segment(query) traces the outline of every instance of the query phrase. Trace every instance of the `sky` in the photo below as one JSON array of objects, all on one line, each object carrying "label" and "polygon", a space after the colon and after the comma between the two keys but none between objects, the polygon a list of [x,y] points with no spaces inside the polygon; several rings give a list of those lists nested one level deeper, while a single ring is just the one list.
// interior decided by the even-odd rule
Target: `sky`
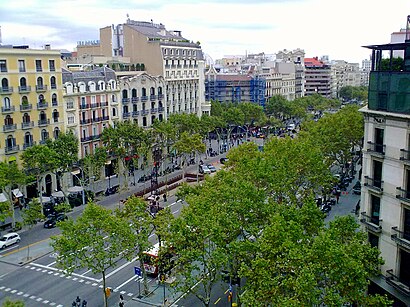
[{"label": "sky", "polygon": [[369,59],[370,51],[361,47],[366,45],[390,43],[390,34],[406,27],[407,15],[410,15],[410,0],[195,0],[0,0],[0,20],[2,43],[16,45],[25,44],[35,49],[40,49],[46,44],[51,44],[51,49],[64,49],[74,51],[78,41],[99,40],[99,29],[114,24],[126,23],[127,13],[130,19],[164,24],[167,30],[182,30],[182,36],[195,42],[199,41],[204,53],[214,60],[230,55],[240,55],[256,53],[274,54],[281,50],[303,49],[306,57],[320,57],[326,55],[332,60],[343,60],[353,63],[360,63],[364,59]]}]

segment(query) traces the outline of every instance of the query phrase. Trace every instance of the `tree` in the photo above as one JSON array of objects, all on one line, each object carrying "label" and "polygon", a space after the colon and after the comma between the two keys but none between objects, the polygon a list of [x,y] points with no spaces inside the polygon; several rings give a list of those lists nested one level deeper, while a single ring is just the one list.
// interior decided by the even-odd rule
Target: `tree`
[{"label": "tree", "polygon": [[[225,121],[227,128],[227,140],[229,141],[231,136],[232,131],[238,126],[240,126],[244,125],[245,116],[243,112],[240,108],[236,107],[231,107],[224,112],[222,116],[224,121]],[[229,150],[230,144],[228,141],[228,148]]]},{"label": "tree", "polygon": [[85,178],[94,178],[94,180],[99,180],[101,175],[101,170],[104,166],[108,158],[107,151],[104,147],[98,147],[94,150],[93,154],[87,154],[83,159],[78,162],[81,166],[84,173]]},{"label": "tree", "polygon": [[58,158],[56,152],[45,145],[35,145],[28,148],[22,153],[21,157],[23,161],[23,167],[29,174],[33,174],[36,178],[37,192],[40,198],[40,202],[42,205],[42,187],[41,183],[44,175],[48,172],[51,172],[56,169],[57,162]]},{"label": "tree", "polygon": [[75,269],[89,269],[95,274],[102,274],[103,285],[104,303],[105,307],[108,307],[106,288],[106,273],[107,269],[115,267],[119,258],[125,258],[130,261],[134,253],[135,241],[135,235],[126,221],[114,215],[111,211],[89,201],[81,216],[75,221],[71,219],[58,223],[62,232],[60,236],[56,236],[52,237],[51,245],[58,254],[56,261],[58,266],[62,268],[69,276]]},{"label": "tree", "polygon": [[[22,214],[23,224],[27,226],[28,226],[30,230],[33,226],[37,224],[37,222],[44,219],[44,213],[43,215],[42,204],[37,200],[39,199],[34,199],[23,209]],[[30,256],[30,244],[28,244],[27,247],[27,260],[31,259]]]},{"label": "tree", "polygon": [[19,300],[15,301],[13,301],[9,298],[6,298],[2,305],[2,307],[23,307],[25,306],[24,302]]},{"label": "tree", "polygon": [[308,202],[301,208],[297,206],[275,206],[276,214],[271,216],[270,223],[253,245],[255,250],[249,263],[242,262],[241,273],[246,279],[245,290],[242,299],[246,305],[259,306],[273,305],[278,306],[339,306],[355,304],[365,307],[370,300],[378,306],[387,306],[388,302],[385,297],[366,296],[366,292],[369,276],[379,273],[379,266],[383,263],[376,248],[372,248],[366,241],[365,234],[358,230],[358,226],[353,217],[349,216],[338,218],[327,227],[323,223],[322,217],[313,202]]},{"label": "tree", "polygon": [[247,131],[247,135],[249,135],[249,130],[250,126],[257,124],[264,121],[265,119],[264,111],[262,107],[253,103],[247,102],[238,105],[239,109],[243,112],[244,116],[244,124],[246,127]]},{"label": "tree", "polygon": [[[135,237],[135,246],[137,253],[138,259],[143,259],[143,252],[149,249],[152,245],[149,239],[153,229],[152,222],[152,218],[147,209],[147,204],[143,199],[135,197],[130,197],[126,201],[122,210],[117,210],[116,212],[117,216],[124,220],[131,225],[131,229],[134,231]],[[148,284],[146,271],[144,266],[140,266],[143,274],[144,286],[144,290],[147,295],[149,293]]]},{"label": "tree", "polygon": [[285,115],[289,114],[289,105],[287,99],[280,95],[276,95],[274,96],[273,96],[267,101],[266,106],[266,111],[268,115],[271,115],[277,118],[282,119]]},{"label": "tree", "polygon": [[15,227],[15,220],[14,203],[13,189],[21,185],[25,184],[26,180],[25,174],[19,169],[17,164],[15,163],[0,162],[0,188],[7,199],[7,203],[9,207],[8,209],[5,209],[6,204],[2,203],[3,210],[0,209],[4,217],[11,215],[12,219],[12,224],[13,230]]},{"label": "tree", "polygon": [[197,153],[201,153],[205,152],[206,148],[205,144],[202,141],[201,135],[197,134],[189,135],[188,132],[183,132],[180,137],[176,142],[174,146],[180,156],[181,154],[184,162],[184,166],[183,177],[184,179],[185,172],[187,165],[187,154],[189,154],[193,153],[196,155]]}]

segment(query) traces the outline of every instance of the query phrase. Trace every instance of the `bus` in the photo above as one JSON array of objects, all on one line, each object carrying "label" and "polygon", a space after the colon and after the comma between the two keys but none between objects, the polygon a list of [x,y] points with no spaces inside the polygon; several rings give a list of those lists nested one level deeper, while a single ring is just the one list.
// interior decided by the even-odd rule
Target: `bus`
[{"label": "bus", "polygon": [[[164,243],[161,247],[161,253],[159,243],[155,243],[150,250],[143,252],[142,264],[147,274],[154,277],[157,277],[159,273],[159,267],[160,263],[163,267],[163,271],[164,274],[168,273],[173,268],[175,263],[176,255],[173,248],[167,246],[164,248]],[[165,251],[162,250],[165,248]]]}]

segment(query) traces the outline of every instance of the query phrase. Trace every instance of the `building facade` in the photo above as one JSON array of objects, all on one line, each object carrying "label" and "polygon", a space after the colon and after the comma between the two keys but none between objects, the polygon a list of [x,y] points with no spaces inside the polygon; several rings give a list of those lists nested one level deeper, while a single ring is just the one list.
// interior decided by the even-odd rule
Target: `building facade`
[{"label": "building facade", "polygon": [[[378,248],[385,262],[381,269],[382,275],[371,279],[369,293],[386,293],[395,300],[395,306],[410,306],[410,300],[410,133],[410,36],[405,42],[392,44],[368,46],[372,51],[372,68],[370,74],[368,106],[361,109],[364,115],[365,122],[362,177],[363,186],[361,191],[360,218],[363,228],[367,231],[370,244]],[[386,69],[378,69],[383,55],[392,58],[392,54],[404,54],[404,63],[400,70]]]},{"label": "building facade", "polygon": [[307,96],[315,94],[321,95],[327,98],[334,98],[333,81],[333,72],[330,64],[323,62],[316,57],[314,58],[304,58],[305,74],[305,95]]}]

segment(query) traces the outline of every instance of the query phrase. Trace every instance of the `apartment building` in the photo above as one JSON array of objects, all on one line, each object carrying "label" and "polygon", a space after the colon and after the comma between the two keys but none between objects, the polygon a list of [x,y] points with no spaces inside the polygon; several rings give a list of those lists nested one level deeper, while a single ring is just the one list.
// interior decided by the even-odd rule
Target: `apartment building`
[{"label": "apartment building", "polygon": [[78,137],[79,145],[79,159],[83,158],[88,154],[93,154],[96,147],[103,146],[100,138],[104,128],[112,125],[114,120],[119,119],[121,115],[121,110],[119,106],[119,98],[120,90],[117,84],[117,78],[115,72],[109,68],[105,67],[101,67],[90,71],[78,71],[72,72],[63,68],[62,73],[62,79],[64,86],[64,103],[65,123],[67,131],[71,131]]},{"label": "apartment building", "polygon": [[338,92],[339,94],[340,89],[346,86],[351,86],[356,87],[360,86],[361,80],[361,75],[360,68],[358,63],[349,63],[343,60],[336,60],[331,62],[331,66],[333,71],[333,76],[334,76],[332,89],[333,87],[334,93],[331,95],[334,97],[338,97]]},{"label": "apartment building", "polygon": [[[368,106],[361,108],[365,121],[362,178],[363,187],[361,192],[360,219],[361,223],[368,234],[368,239],[371,245],[378,247],[385,262],[381,269],[382,275],[372,279],[369,288],[370,293],[388,293],[395,301],[395,306],[410,306],[410,127],[410,34],[404,42],[381,45],[366,46],[372,50],[372,66],[370,74]],[[404,63],[400,70],[386,69],[381,70],[380,64],[383,58],[388,59],[396,54],[404,54]],[[410,17],[407,25],[410,27]]]},{"label": "apartment building", "polygon": [[276,60],[282,62],[293,63],[294,65],[295,82],[294,85],[295,90],[294,97],[299,99],[305,95],[305,68],[304,64],[305,54],[304,50],[298,48],[293,50],[288,50],[284,49],[276,53]]},{"label": "apartment building", "polygon": [[164,91],[164,107],[167,115],[174,113],[194,113],[198,115],[210,112],[210,104],[205,102],[204,73],[205,61],[200,45],[183,37],[181,31],[168,31],[163,24],[156,24],[152,22],[136,21],[127,19],[126,23],[100,28],[100,40],[76,46],[78,57],[85,56],[92,54],[120,59],[124,57],[130,60],[130,65],[142,65],[147,73],[154,76],[162,76],[166,83]]},{"label": "apartment building", "polygon": [[304,58],[305,74],[305,95],[307,96],[315,94],[319,94],[327,98],[335,98],[335,92],[333,88],[333,72],[330,64],[325,63],[324,61],[320,60],[316,57],[312,58]]}]

